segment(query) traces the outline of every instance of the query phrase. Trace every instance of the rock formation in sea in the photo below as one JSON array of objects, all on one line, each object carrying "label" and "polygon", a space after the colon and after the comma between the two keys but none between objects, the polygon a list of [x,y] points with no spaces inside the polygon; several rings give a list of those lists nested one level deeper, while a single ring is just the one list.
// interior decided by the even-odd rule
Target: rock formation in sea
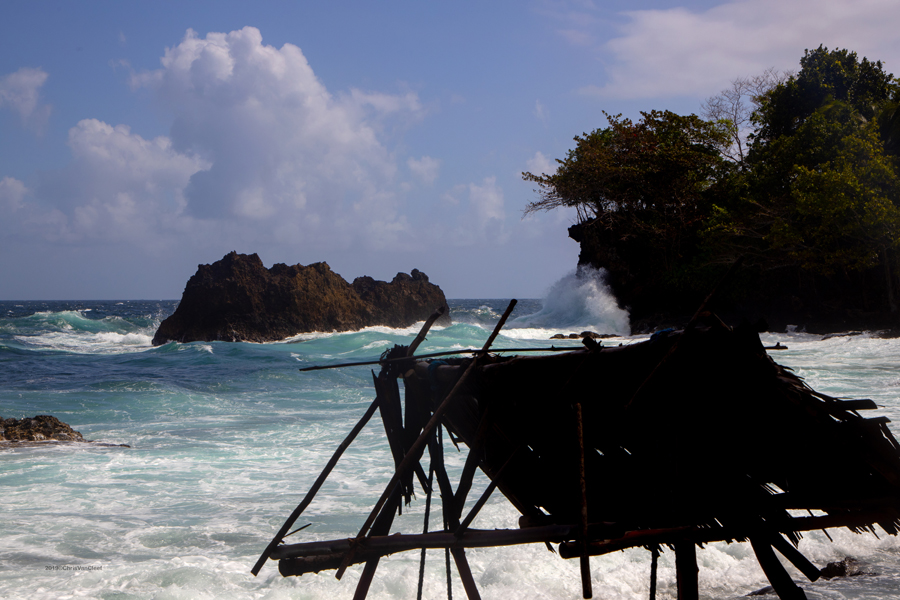
[{"label": "rock formation in sea", "polygon": [[83,442],[84,440],[81,433],[75,430],[55,417],[47,415],[38,415],[33,418],[26,418],[20,419],[10,418],[4,419],[0,416],[0,441],[46,441],[50,440]]},{"label": "rock formation in sea", "polygon": [[[448,305],[440,287],[429,282],[427,275],[415,269],[410,274],[398,273],[391,282],[377,281],[370,277],[358,277],[350,284],[323,262],[306,265],[275,264],[271,269],[266,269],[257,254],[248,255],[232,252],[211,265],[201,265],[187,283],[180,303],[174,313],[161,323],[153,339],[154,346],[171,341],[241,341],[264,342],[281,340],[300,333],[319,331],[349,331],[371,326],[407,327],[426,319],[439,307]],[[437,323],[443,325],[450,324],[449,308]]]}]

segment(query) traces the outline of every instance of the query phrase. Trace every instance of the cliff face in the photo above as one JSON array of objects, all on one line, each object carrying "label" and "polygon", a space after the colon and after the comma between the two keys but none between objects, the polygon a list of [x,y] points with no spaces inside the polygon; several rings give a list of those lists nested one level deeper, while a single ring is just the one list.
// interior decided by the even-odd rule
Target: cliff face
[{"label": "cliff face", "polygon": [[[888,300],[895,293],[886,287],[883,266],[856,273],[837,272],[827,276],[802,270],[797,266],[784,266],[777,269],[766,268],[754,263],[751,256],[717,294],[714,311],[728,323],[736,324],[742,321],[766,323],[771,331],[784,331],[789,324],[812,333],[827,333],[860,329],[898,331],[899,313],[892,309]],[[728,262],[714,262],[715,256],[669,267],[649,253],[640,239],[620,239],[594,222],[584,222],[569,227],[569,237],[580,244],[579,264],[606,269],[606,281],[620,305],[630,311],[632,332],[643,333],[666,327],[683,326],[728,268]]]},{"label": "cliff face", "polygon": [[[316,331],[348,331],[376,325],[405,327],[426,319],[436,308],[447,305],[445,296],[438,286],[430,283],[426,275],[414,269],[411,275],[400,273],[389,283],[366,277],[357,278],[351,285],[322,262],[306,266],[278,264],[267,270],[257,254],[245,255],[232,252],[221,260],[209,265],[199,265],[197,272],[187,283],[180,303],[175,312],[161,323],[153,339],[154,346],[171,341],[276,341],[300,333]],[[449,310],[436,323],[446,325],[450,323]]]}]

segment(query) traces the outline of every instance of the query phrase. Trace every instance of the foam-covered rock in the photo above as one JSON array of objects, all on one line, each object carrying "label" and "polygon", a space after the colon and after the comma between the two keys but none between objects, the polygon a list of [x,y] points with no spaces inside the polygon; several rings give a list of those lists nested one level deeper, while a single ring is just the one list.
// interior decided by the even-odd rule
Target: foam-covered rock
[{"label": "foam-covered rock", "polygon": [[20,419],[10,418],[4,419],[0,416],[0,441],[46,441],[50,440],[83,442],[84,440],[81,433],[72,429],[69,425],[50,415],[38,415],[33,418],[26,418]]}]

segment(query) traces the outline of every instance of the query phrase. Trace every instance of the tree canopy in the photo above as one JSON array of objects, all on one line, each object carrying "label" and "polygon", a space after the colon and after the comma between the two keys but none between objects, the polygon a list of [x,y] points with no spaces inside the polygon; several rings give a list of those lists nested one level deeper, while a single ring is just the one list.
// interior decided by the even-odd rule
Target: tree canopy
[{"label": "tree canopy", "polygon": [[[662,290],[683,284],[684,277],[733,260],[738,255],[749,256],[762,281],[774,281],[767,273],[787,269],[795,273],[794,280],[812,282],[817,299],[826,287],[850,298],[863,281],[895,309],[894,292],[900,271],[900,84],[878,61],[871,61],[845,49],[831,51],[822,46],[805,52],[796,75],[768,71],[758,77],[734,80],[732,88],[704,103],[705,119],[662,111],[643,112],[640,121],[607,115],[608,126],[575,138],[575,144],[553,174],[522,173],[525,180],[537,183],[539,199],[527,205],[525,213],[574,206],[581,226],[603,231],[604,259],[627,256],[629,274],[619,282],[655,278],[655,284],[638,288]],[[800,292],[789,290],[783,276],[779,284],[795,299]]]}]

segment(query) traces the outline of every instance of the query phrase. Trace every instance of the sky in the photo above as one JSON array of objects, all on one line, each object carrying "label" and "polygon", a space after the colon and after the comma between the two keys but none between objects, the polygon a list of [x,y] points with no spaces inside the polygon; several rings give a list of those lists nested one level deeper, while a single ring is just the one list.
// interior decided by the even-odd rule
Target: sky
[{"label": "sky", "polygon": [[198,264],[212,263],[231,251],[258,254],[266,265],[326,262],[349,282],[362,274],[389,281],[397,272],[423,271],[451,298],[538,298],[576,266],[579,246],[566,235],[576,216],[563,210],[523,217],[523,208],[538,197],[521,172],[549,173],[574,144],[573,137],[605,126],[604,112],[639,120],[641,111],[670,110],[681,114],[700,113],[702,101],[729,87],[734,78],[754,76],[769,68],[796,71],[805,48],[848,48],[900,75],[900,4],[893,0],[580,1],[396,2],[215,1],[83,2],[3,0],[0,4],[0,300],[71,299],[178,299]]}]

